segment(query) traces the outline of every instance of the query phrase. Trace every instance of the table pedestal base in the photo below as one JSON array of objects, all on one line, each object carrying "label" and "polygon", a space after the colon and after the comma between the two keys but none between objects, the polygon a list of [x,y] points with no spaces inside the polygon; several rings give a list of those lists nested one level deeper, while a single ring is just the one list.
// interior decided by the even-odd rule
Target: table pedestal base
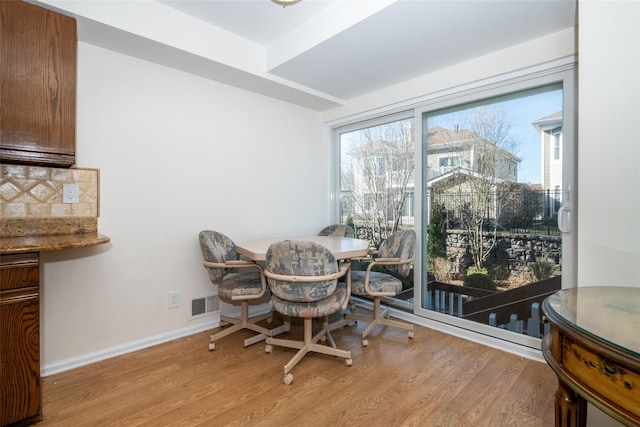
[{"label": "table pedestal base", "polygon": [[582,398],[569,387],[563,383],[561,379],[559,379],[559,386],[555,396],[555,423],[556,427],[586,427],[586,413],[587,409],[586,400]]}]

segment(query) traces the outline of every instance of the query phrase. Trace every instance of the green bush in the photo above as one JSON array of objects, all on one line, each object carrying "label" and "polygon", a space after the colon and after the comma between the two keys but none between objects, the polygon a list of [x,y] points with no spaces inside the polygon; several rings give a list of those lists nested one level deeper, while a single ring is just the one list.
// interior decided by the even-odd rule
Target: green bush
[{"label": "green bush", "polygon": [[480,274],[488,275],[488,272],[486,268],[477,269],[475,266],[469,266],[467,270],[467,275]]},{"label": "green bush", "polygon": [[474,273],[465,277],[463,282],[463,286],[468,287],[479,289],[492,290],[494,291],[497,290],[497,286],[493,281],[487,274],[479,273]]},{"label": "green bush", "polygon": [[488,267],[488,273],[491,278],[495,281],[500,281],[508,279],[511,273],[508,267],[499,264],[495,264]]},{"label": "green bush", "polygon": [[446,231],[447,225],[447,215],[446,210],[443,205],[434,205],[432,210],[430,222],[428,230],[427,249],[427,256],[430,261],[434,260],[437,258],[447,258],[447,246],[446,239],[447,235]]},{"label": "green bush", "polygon": [[543,261],[537,261],[530,266],[532,272],[538,281],[541,281],[550,278],[553,272],[555,265],[554,263],[545,260]]}]

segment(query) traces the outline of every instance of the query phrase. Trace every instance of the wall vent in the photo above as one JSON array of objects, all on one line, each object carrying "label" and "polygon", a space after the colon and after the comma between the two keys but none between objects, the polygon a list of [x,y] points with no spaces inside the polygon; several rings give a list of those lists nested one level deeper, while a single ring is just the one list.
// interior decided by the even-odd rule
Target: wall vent
[{"label": "wall vent", "polygon": [[220,310],[220,304],[219,297],[214,294],[203,296],[193,297],[191,301],[191,317],[198,317],[206,315]]}]

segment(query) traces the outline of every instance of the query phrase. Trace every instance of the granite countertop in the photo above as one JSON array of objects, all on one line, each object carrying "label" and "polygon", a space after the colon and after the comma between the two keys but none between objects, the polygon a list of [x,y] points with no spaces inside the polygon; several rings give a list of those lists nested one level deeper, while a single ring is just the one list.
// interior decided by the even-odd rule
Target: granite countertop
[{"label": "granite countertop", "polygon": [[111,238],[97,233],[85,233],[83,234],[36,235],[26,236],[0,237],[0,254],[11,254],[50,251],[63,249],[84,247],[108,243]]},{"label": "granite countertop", "polygon": [[40,252],[85,247],[108,243],[110,238],[97,232],[97,218],[63,219],[14,219],[0,218],[0,254],[4,255],[34,252]]}]

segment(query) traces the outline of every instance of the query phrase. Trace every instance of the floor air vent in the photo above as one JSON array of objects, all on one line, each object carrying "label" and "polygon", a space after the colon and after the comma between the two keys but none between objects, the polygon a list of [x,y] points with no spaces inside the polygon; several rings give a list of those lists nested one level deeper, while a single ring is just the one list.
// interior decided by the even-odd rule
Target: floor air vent
[{"label": "floor air vent", "polygon": [[194,297],[191,303],[192,317],[202,316],[210,313],[215,312],[220,310],[220,306],[219,297],[216,295],[209,295],[205,296],[199,297]]}]

